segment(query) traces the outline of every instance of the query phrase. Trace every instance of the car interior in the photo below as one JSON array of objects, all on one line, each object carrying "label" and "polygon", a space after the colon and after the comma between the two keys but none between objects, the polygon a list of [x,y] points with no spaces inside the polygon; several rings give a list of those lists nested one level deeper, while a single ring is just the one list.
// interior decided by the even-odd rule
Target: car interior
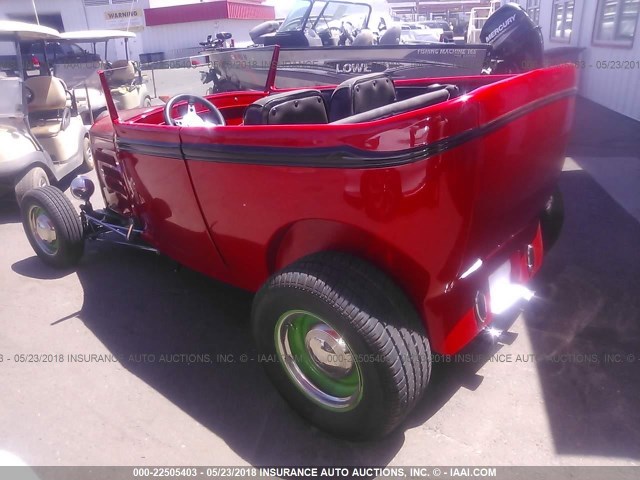
[{"label": "car interior", "polygon": [[[436,83],[427,79],[420,82],[413,81],[408,85],[396,85],[392,79],[384,73],[372,73],[348,79],[336,87],[320,87],[312,89],[299,89],[269,94],[248,91],[208,98],[221,112],[226,125],[244,125],[248,126],[267,125],[323,124],[332,125],[352,124],[380,120],[399,114],[441,103],[458,97],[480,86],[496,81],[502,77],[493,78],[485,76],[456,79],[456,84],[442,82]],[[134,123],[157,124],[166,124],[160,111],[148,112],[138,118],[132,119]],[[172,109],[171,118],[181,118],[187,111],[187,103],[178,103]],[[196,111],[200,117],[215,124],[214,116],[204,107],[196,105]]]}]

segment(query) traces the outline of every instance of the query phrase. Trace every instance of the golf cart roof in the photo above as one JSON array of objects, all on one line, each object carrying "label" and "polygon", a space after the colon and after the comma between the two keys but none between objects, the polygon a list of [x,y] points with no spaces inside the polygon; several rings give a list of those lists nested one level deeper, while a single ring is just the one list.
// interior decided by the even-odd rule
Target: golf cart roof
[{"label": "golf cart roof", "polygon": [[11,38],[20,41],[56,40],[60,40],[60,33],[54,29],[40,25],[8,20],[0,20],[0,38]]},{"label": "golf cart roof", "polygon": [[89,43],[100,42],[120,38],[135,38],[136,34],[132,32],[120,30],[85,30],[79,31],[65,32],[61,34],[61,39],[81,43]]}]

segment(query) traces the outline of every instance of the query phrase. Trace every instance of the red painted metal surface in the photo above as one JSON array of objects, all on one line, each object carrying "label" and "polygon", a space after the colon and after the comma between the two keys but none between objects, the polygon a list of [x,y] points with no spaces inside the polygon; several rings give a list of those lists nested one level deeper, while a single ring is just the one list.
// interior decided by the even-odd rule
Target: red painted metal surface
[{"label": "red painted metal surface", "polygon": [[273,6],[235,2],[223,0],[209,2],[144,9],[145,19],[146,26],[152,26],[222,19],[240,19],[271,20],[275,20],[275,11]]},{"label": "red painted metal surface", "polygon": [[[265,94],[257,92],[239,92],[209,96],[226,117],[228,125],[213,128],[164,126],[160,109],[150,113],[129,112],[111,125],[108,120],[96,123],[91,132],[101,182],[110,182],[105,199],[112,209],[143,220],[148,241],[171,257],[192,268],[245,289],[257,290],[269,275],[305,255],[328,249],[347,251],[371,261],[399,283],[423,317],[434,351],[447,354],[457,352],[483,329],[473,313],[476,291],[488,292],[488,276],[507,261],[511,266],[512,281],[524,283],[540,268],[543,252],[538,218],[559,176],[572,119],[576,77],[574,67],[560,66],[515,76],[430,79],[429,83],[454,83],[475,88],[467,94],[443,103],[374,122],[348,125],[241,126],[242,109]],[[320,167],[312,165],[313,152],[349,147],[363,154],[391,156],[409,150],[427,153],[403,164],[376,167]],[[221,146],[232,152],[252,147],[296,157],[296,164],[267,165],[242,157],[231,161],[220,152]],[[107,159],[114,130],[121,148],[114,159]],[[536,260],[531,272],[526,263],[527,245],[533,246]],[[186,154],[193,145],[209,156],[205,159]],[[482,266],[468,276],[464,274],[479,260]],[[135,153],[136,143],[141,141],[147,153]],[[148,148],[163,147],[161,155],[149,154]],[[422,81],[402,81],[399,86],[421,85]],[[440,150],[428,151],[431,145],[441,145]]]}]

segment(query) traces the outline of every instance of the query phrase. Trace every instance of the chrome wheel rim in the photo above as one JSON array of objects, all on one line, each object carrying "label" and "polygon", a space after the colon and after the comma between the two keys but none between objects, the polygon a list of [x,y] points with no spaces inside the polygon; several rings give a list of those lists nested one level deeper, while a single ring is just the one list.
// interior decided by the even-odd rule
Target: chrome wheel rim
[{"label": "chrome wheel rim", "polygon": [[55,227],[45,210],[38,206],[31,206],[28,213],[29,225],[35,241],[42,252],[51,256],[55,255],[59,249],[59,244]]},{"label": "chrome wheel rim", "polygon": [[355,407],[361,401],[363,388],[362,375],[358,363],[354,360],[351,348],[333,327],[312,313],[302,310],[293,310],[285,312],[278,320],[275,330],[275,343],[278,359],[289,377],[301,392],[312,401],[325,409],[337,411],[346,411]]}]

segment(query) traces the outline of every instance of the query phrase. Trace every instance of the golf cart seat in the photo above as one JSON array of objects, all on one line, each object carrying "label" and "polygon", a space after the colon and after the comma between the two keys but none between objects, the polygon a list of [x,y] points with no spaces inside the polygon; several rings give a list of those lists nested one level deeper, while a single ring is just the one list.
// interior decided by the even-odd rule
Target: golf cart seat
[{"label": "golf cart seat", "polygon": [[247,107],[244,116],[244,125],[283,125],[306,124],[328,124],[325,102],[319,90],[307,89],[280,93],[263,97]]},{"label": "golf cart seat", "polygon": [[109,83],[112,88],[116,88],[123,85],[129,85],[136,79],[136,68],[133,62],[125,60],[117,60],[111,63],[111,73],[109,76]]},{"label": "golf cart seat", "polygon": [[68,126],[70,121],[71,113],[68,101],[66,86],[59,78],[48,76],[37,76],[26,79],[24,84],[28,91],[30,96],[28,107],[29,121],[32,134],[39,138],[56,136],[61,130],[65,130]]},{"label": "golf cart seat", "polygon": [[136,66],[132,61],[122,60],[117,60],[112,63],[112,69],[108,81],[111,93],[117,103],[118,107],[124,110],[130,109],[139,106],[140,101],[139,94],[135,80],[138,74]]},{"label": "golf cart seat", "polygon": [[374,73],[351,78],[338,85],[331,96],[329,111],[329,120],[332,122],[390,104],[396,101],[396,93],[393,81],[385,73]]}]

